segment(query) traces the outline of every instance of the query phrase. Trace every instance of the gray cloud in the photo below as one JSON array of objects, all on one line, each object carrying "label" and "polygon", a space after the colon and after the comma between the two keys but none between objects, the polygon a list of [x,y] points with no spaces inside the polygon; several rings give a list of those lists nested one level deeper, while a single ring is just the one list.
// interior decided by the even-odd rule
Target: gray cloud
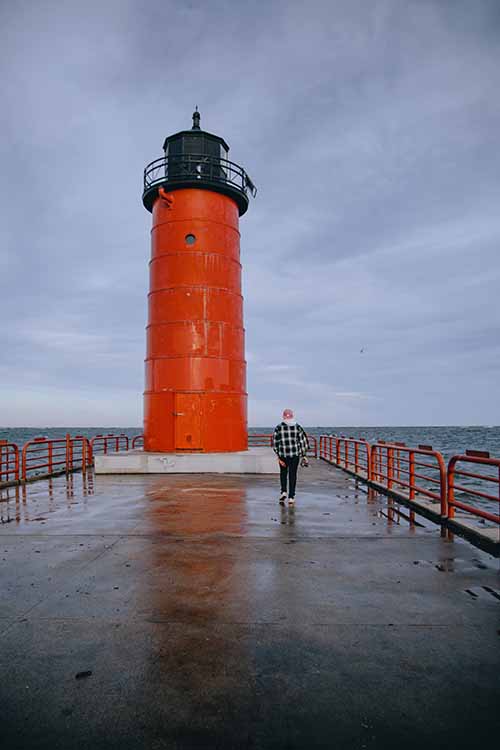
[{"label": "gray cloud", "polygon": [[159,154],[165,135],[187,126],[195,103],[202,111],[202,125],[230,141],[232,158],[245,166],[259,187],[259,195],[241,222],[251,424],[270,424],[284,405],[295,406],[305,424],[400,424],[499,423],[499,258],[499,51],[500,9],[497,2],[389,1],[234,3],[118,0],[105,3],[18,2],[0,4],[2,91],[0,266],[2,296],[0,424],[140,423],[150,217],[140,203],[142,168]]}]

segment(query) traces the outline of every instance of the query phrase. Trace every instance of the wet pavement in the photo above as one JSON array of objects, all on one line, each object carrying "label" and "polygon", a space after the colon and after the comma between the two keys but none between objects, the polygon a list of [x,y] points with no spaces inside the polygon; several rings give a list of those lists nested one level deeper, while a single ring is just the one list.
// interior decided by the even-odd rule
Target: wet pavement
[{"label": "wet pavement", "polygon": [[355,484],[355,480],[335,468],[313,460],[311,468],[300,473],[296,509],[278,506],[276,477],[195,475],[64,477],[0,491],[0,748],[15,748],[314,748],[467,747],[480,741],[491,742],[500,729],[500,582],[498,561],[458,538],[443,538],[438,527],[419,517],[412,524],[407,509]]}]

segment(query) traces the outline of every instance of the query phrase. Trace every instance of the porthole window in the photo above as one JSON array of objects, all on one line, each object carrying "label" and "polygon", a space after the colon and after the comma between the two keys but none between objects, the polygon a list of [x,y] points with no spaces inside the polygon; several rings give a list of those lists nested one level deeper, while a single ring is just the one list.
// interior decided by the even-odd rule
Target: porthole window
[{"label": "porthole window", "polygon": [[187,234],[185,237],[185,241],[187,245],[192,245],[194,244],[196,239],[195,235],[191,234]]}]

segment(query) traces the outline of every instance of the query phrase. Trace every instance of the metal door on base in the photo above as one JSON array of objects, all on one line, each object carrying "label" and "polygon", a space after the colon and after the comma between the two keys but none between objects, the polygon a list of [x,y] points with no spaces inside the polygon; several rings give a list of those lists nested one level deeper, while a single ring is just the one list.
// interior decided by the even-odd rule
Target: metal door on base
[{"label": "metal door on base", "polygon": [[201,431],[201,397],[199,394],[187,393],[175,393],[175,400],[174,414],[175,418],[175,450],[202,450]]}]

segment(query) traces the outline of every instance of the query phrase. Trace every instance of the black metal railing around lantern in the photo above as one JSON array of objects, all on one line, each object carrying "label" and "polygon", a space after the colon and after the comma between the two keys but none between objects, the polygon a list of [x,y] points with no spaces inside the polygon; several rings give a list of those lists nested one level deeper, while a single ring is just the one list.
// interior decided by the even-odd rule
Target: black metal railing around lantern
[{"label": "black metal railing around lantern", "polygon": [[172,190],[182,188],[199,188],[212,189],[233,198],[237,204],[241,215],[248,209],[248,195],[256,196],[257,189],[248,175],[242,167],[226,159],[206,155],[192,154],[181,155],[168,155],[157,159],[147,165],[144,171],[144,181],[143,204],[150,212],[157,196],[158,188],[162,187],[166,190]]}]

